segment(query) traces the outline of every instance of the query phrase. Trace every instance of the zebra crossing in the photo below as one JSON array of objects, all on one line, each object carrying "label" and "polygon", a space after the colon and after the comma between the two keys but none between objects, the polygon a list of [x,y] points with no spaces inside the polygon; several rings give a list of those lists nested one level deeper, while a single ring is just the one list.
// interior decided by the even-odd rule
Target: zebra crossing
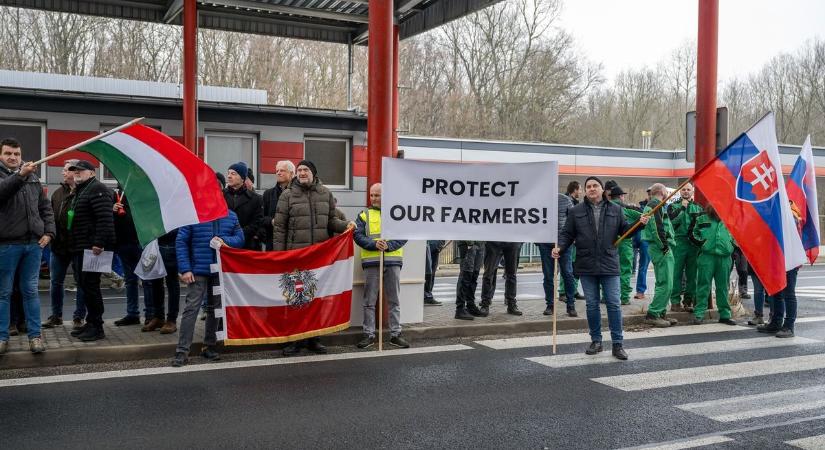
[{"label": "zebra crossing", "polygon": [[[666,389],[677,400],[664,405],[733,428],[670,441],[647,444],[633,448],[666,449],[710,448],[740,448],[757,435],[766,441],[774,439],[771,428],[782,429],[781,437],[762,448],[783,446],[807,449],[825,449],[825,435],[817,424],[825,420],[825,383],[817,383],[811,371],[825,371],[825,355],[820,352],[812,353],[823,340],[802,336],[786,339],[754,333],[753,328],[715,324],[625,332],[624,340],[637,343],[627,345],[630,361],[618,361],[607,351],[594,356],[585,355],[579,349],[574,353],[564,352],[556,355],[526,356],[522,359],[554,370],[607,364],[620,369],[607,372],[602,376],[596,371],[585,371],[590,382],[609,387],[624,395],[653,392],[658,389]],[[549,347],[551,339],[548,335],[519,338],[479,340],[474,344],[496,351]],[[731,395],[723,383],[751,379],[763,376],[781,377],[780,390],[766,392],[750,392],[744,395]],[[679,389],[705,384],[708,388],[703,392],[717,392],[720,398],[686,403]],[[558,345],[587,343],[590,339],[587,332],[558,336]],[[770,358],[760,350],[789,348],[788,356]],[[712,362],[697,362],[697,356],[723,354],[737,356],[733,358],[714,358]],[[825,317],[800,318],[799,323],[825,322]],[[661,340],[677,336],[682,341],[660,346]],[[646,360],[667,361],[663,364],[644,364]],[[703,340],[690,339],[690,335],[702,335]],[[804,424],[810,424],[812,430],[806,431]],[[637,366],[649,369],[640,372]],[[718,361],[736,361],[719,364]]]}]

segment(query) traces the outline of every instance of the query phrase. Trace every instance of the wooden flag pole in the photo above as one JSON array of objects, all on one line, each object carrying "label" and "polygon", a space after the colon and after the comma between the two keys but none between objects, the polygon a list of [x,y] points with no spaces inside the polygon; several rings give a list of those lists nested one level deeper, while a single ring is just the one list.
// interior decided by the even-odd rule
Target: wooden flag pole
[{"label": "wooden flag pole", "polygon": [[381,251],[380,255],[379,266],[379,283],[378,306],[378,311],[377,320],[379,325],[378,328],[378,350],[379,352],[383,350],[383,294],[384,262],[384,251]]},{"label": "wooden flag pole", "polygon": [[[663,200],[655,207],[647,213],[643,214],[643,216],[653,216],[654,213],[664,206],[667,202],[669,200],[687,184],[692,182],[693,176],[680,185],[674,190]],[[614,247],[618,247],[621,242],[630,235],[640,226],[641,222],[637,220],[634,225],[619,238],[613,243]]]},{"label": "wooden flag pole", "polygon": [[[552,353],[555,355],[557,351],[557,305],[553,304],[552,331]],[[553,289],[553,294],[554,298],[553,302],[555,303],[555,296],[558,295],[559,282],[560,262],[560,258],[555,260],[554,268]],[[557,244],[554,244],[554,249],[558,248]],[[569,293],[566,295],[570,295]]]},{"label": "wooden flag pole", "polygon": [[62,150],[47,157],[34,162],[31,164],[39,165],[49,161],[88,144],[94,142],[112,134],[116,133],[137,123],[143,120],[145,117],[141,117],[132,120],[119,126],[79,143]]}]

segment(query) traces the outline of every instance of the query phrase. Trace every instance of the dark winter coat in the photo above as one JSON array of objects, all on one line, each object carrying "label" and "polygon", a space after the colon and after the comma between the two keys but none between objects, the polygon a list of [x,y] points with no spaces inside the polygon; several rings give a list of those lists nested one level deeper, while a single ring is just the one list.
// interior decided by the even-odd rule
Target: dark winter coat
[{"label": "dark winter coat", "polygon": [[303,185],[295,178],[288,189],[281,194],[276,211],[274,221],[273,250],[286,250],[302,248],[327,240],[335,233],[342,233],[346,230],[347,222],[339,219],[335,216],[334,200],[332,193],[316,178],[311,185]]},{"label": "dark winter coat", "polygon": [[598,233],[596,229],[592,202],[585,200],[569,210],[565,226],[560,236],[559,249],[561,253],[575,243],[576,249],[576,259],[574,265],[574,274],[578,276],[585,275],[620,275],[618,250],[612,243],[630,228],[624,216],[621,206],[607,201],[602,201],[602,209],[599,220]]},{"label": "dark winter coat", "polygon": [[113,217],[113,191],[94,177],[77,185],[75,197],[69,207],[75,211],[71,229],[71,248],[73,252],[79,252],[96,247],[112,250],[116,240]]},{"label": "dark winter coat", "polygon": [[256,250],[260,250],[260,242],[258,239],[258,231],[261,225],[263,214],[263,201],[261,195],[242,187],[238,190],[227,187],[224,191],[224,197],[229,209],[236,213],[239,222],[243,230],[245,238],[244,249]]},{"label": "dark winter coat", "polygon": [[259,238],[264,244],[267,251],[271,251],[273,244],[273,228],[272,223],[280,196],[286,188],[283,188],[277,184],[273,187],[264,191],[263,198],[263,217],[261,226],[259,230]]},{"label": "dark winter coat", "polygon": [[210,264],[217,262],[215,250],[210,247],[210,241],[216,236],[222,239],[229,247],[240,248],[244,243],[244,235],[238,220],[237,215],[230,210],[226,217],[214,221],[181,227],[178,231],[175,244],[178,267],[178,272],[182,274],[189,272],[201,276],[207,276],[211,275]]},{"label": "dark winter coat", "polygon": [[60,256],[69,256],[71,252],[71,244],[70,233],[68,229],[68,218],[67,214],[74,196],[73,188],[66,184],[62,184],[52,193],[51,200],[51,204],[54,214],[56,230],[56,234],[50,244],[50,251]]},{"label": "dark winter coat", "polygon": [[37,176],[33,173],[24,178],[10,170],[0,163],[0,244],[20,244],[37,242],[44,234],[54,238],[56,232],[52,207]]},{"label": "dark winter coat", "polygon": [[[123,215],[113,212],[113,217],[115,229],[116,243],[117,246],[135,245],[140,246],[140,244],[135,226],[134,220],[130,206],[128,202],[128,198],[124,194],[122,201],[125,212]],[[117,193],[113,198],[113,202],[117,202]]]}]

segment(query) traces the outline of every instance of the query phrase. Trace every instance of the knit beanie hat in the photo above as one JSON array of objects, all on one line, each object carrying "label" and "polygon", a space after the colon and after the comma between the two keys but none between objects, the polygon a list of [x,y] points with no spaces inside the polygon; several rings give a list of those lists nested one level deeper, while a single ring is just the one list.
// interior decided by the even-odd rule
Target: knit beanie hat
[{"label": "knit beanie hat", "polygon": [[311,161],[307,160],[301,160],[296,166],[296,168],[302,166],[302,165],[307,167],[312,173],[314,178],[317,177],[317,169],[315,165]]},{"label": "knit beanie hat", "polygon": [[248,175],[248,169],[247,165],[243,162],[238,162],[229,166],[229,170],[232,170],[236,172],[242,179],[246,179]]},{"label": "knit beanie hat", "polygon": [[604,184],[602,182],[598,177],[594,176],[590,176],[586,178],[585,183],[585,187],[590,180],[594,180],[603,188],[604,188]]}]

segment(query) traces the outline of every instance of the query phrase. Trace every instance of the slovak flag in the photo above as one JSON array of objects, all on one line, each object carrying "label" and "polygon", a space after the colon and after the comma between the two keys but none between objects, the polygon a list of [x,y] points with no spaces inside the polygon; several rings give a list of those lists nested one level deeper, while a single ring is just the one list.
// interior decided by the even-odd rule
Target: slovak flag
[{"label": "slovak flag", "polygon": [[786,272],[804,264],[806,257],[790,206],[782,174],[782,169],[775,131],[775,119],[773,113],[769,113],[734,141],[714,159],[694,175],[694,182],[714,208],[727,227],[770,296],[786,288]]},{"label": "slovak flag", "polygon": [[801,212],[801,219],[800,223],[802,244],[810,264],[815,262],[819,254],[820,238],[816,177],[810,140],[810,135],[808,135],[790,174],[786,186],[789,199],[794,202]]}]

